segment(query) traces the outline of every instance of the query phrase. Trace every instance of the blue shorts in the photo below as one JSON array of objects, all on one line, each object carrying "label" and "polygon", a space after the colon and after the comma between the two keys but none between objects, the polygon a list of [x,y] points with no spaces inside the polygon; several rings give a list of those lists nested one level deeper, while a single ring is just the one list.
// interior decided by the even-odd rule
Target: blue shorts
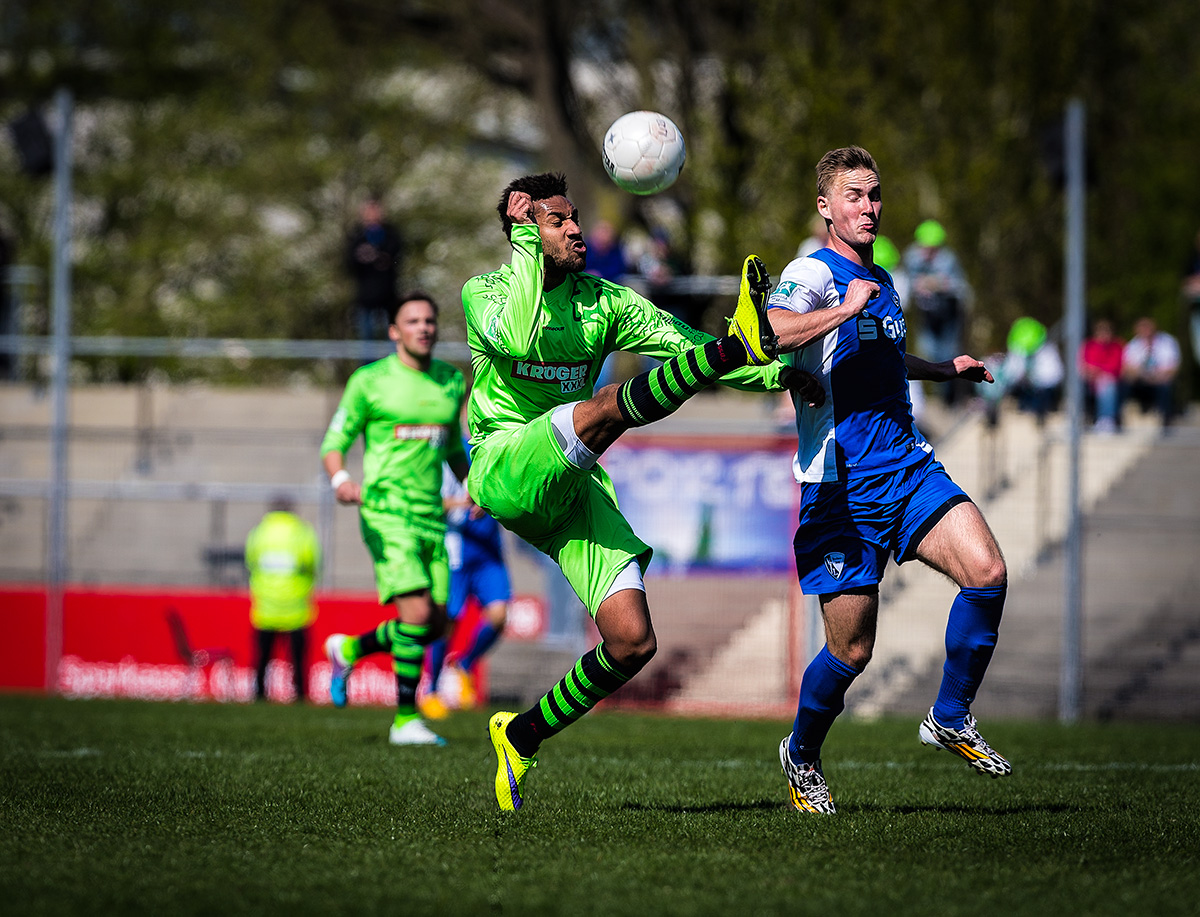
[{"label": "blue shorts", "polygon": [[893,472],[853,478],[847,481],[802,484],[798,529],[794,541],[798,578],[805,594],[816,595],[846,592],[853,588],[874,586],[881,582],[889,555],[900,564],[912,559],[922,539],[953,506],[971,500],[951,479],[940,462],[930,457],[927,461]]},{"label": "blue shorts", "polygon": [[461,616],[469,597],[474,596],[483,607],[498,601],[508,602],[511,598],[511,587],[508,572],[503,561],[487,557],[483,557],[476,560],[469,560],[462,566],[450,571],[449,598],[447,604],[447,614],[450,620],[455,621]]}]

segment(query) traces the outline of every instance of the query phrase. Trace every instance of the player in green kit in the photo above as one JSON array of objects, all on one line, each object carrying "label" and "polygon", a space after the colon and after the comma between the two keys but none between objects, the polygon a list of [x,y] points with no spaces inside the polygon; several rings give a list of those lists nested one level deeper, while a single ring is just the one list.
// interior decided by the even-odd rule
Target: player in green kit
[{"label": "player in green kit", "polygon": [[[542,174],[515,179],[504,191],[497,209],[513,250],[510,264],[466,282],[462,293],[475,378],[468,413],[473,448],[468,490],[477,504],[515,533],[556,561],[596,622],[601,639],[539,703],[523,713],[501,712],[490,717],[489,733],[499,761],[494,789],[501,810],[521,808],[524,779],[542,742],[574,722],[636,674],[657,650],[642,578],[652,550],[636,536],[618,509],[612,482],[596,461],[625,430],[666,417],[693,395],[717,381],[753,391],[795,389],[810,401],[824,398],[813,377],[774,361],[774,338],[764,312],[770,282],[762,262],[753,255],[745,260],[740,296],[728,336],[716,340],[672,318],[632,290],[585,273],[587,247],[562,174]],[[612,351],[631,351],[665,360],[662,366],[619,385],[606,386],[593,395],[593,383],[606,356]]]},{"label": "player in green kit", "polygon": [[[387,331],[397,353],[362,367],[352,374],[321,445],[322,461],[340,504],[359,505],[362,537],[371,554],[380,604],[393,607],[394,615],[357,638],[335,633],[324,645],[332,668],[330,698],[336,707],[346,705],[348,677],[356,661],[373,652],[391,653],[397,686],[397,710],[388,741],[398,745],[445,744],[419,717],[415,702],[426,646],[442,634],[450,573],[444,541],[446,527],[441,493],[443,461],[464,481],[468,468],[459,419],[465,395],[465,379],[459,370],[430,356],[437,337],[437,306],[425,293],[412,293],[400,299]],[[354,482],[344,467],[345,454],[360,435],[364,437],[363,484]]]}]

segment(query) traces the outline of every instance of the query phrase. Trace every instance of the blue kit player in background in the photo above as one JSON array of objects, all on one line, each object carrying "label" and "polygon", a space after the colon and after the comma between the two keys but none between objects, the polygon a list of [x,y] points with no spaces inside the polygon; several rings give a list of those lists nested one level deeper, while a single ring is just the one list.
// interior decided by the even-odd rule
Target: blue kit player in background
[{"label": "blue kit player in background", "polygon": [[817,165],[817,208],[829,228],[829,246],[787,265],[769,302],[771,321],[786,361],[817,376],[827,390],[822,407],[797,411],[798,448],[793,471],[801,486],[801,506],[795,544],[798,575],[805,595],[819,595],[827,643],[804,672],[793,732],[782,741],[778,752],[796,810],[829,814],[836,811],[821,768],[821,747],[853,680],[869,663],[874,645],[881,579],[889,555],[900,564],[915,558],[949,577],[961,588],[950,609],[946,637],[947,656],[937,700],[918,729],[921,743],[956,753],[979,772],[995,777],[1009,775],[1011,765],[980,736],[970,709],[993,653],[1007,587],[1007,569],[999,547],[978,508],[947,474],[914,424],[907,389],[908,379],[994,381],[982,362],[965,355],[933,364],[906,353],[906,323],[890,275],[872,261],[882,205],[878,167],[867,150],[853,147],[829,151]]},{"label": "blue kit player in background", "polygon": [[[450,581],[447,614],[449,622],[447,635],[430,645],[427,653],[428,687],[421,703],[421,712],[429,719],[443,719],[452,708],[471,709],[478,703],[476,665],[494,646],[504,630],[511,593],[510,579],[504,558],[501,529],[497,521],[473,503],[462,484],[448,467],[444,472],[443,501],[447,516],[446,546],[450,565]],[[460,623],[470,597],[478,601],[481,611],[477,626],[464,653],[446,660],[449,642]],[[458,694],[447,703],[439,689],[443,667],[450,668],[457,677]],[[469,452],[469,445],[464,437],[464,448]]]}]

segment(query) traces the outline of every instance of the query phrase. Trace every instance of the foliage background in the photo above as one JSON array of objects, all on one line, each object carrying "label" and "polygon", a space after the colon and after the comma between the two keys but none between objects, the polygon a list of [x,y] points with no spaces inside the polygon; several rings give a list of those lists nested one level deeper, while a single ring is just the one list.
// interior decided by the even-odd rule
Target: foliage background
[{"label": "foliage background", "polygon": [[[75,322],[76,333],[317,338],[349,336],[349,284],[341,269],[342,238],[364,193],[379,191],[409,242],[404,284],[428,288],[447,306],[447,338],[462,337],[456,301],[462,281],[506,258],[493,207],[502,184],[524,171],[553,167],[567,172],[587,225],[603,214],[628,229],[666,223],[700,272],[733,273],[747,250],[759,251],[777,274],[804,235],[815,196],[812,167],[826,148],[859,142],[875,153],[885,181],[885,232],[903,248],[920,219],[943,221],[977,291],[971,343],[979,352],[999,347],[1012,319],[1030,313],[1052,324],[1061,312],[1063,215],[1053,156],[1067,99],[1081,97],[1089,112],[1089,309],[1115,317],[1122,331],[1145,312],[1185,340],[1178,290],[1182,266],[1200,224],[1200,185],[1194,180],[1200,104],[1200,8],[1188,0],[1132,0],[1118,5],[1076,0],[1012,0],[983,5],[923,0],[823,3],[812,0],[602,0],[586,5],[537,0],[204,0],[7,0],[0,8],[0,120],[7,122],[68,86],[76,95]],[[598,138],[613,116],[638,106],[663,110],[677,120],[689,141],[688,167],[672,192],[647,201],[616,193],[599,168]],[[0,227],[16,244],[18,262],[49,269],[52,182],[21,173],[13,144],[0,142]],[[98,359],[91,370],[99,378],[130,378],[146,365]],[[45,329],[47,290],[34,291],[25,331]]]}]

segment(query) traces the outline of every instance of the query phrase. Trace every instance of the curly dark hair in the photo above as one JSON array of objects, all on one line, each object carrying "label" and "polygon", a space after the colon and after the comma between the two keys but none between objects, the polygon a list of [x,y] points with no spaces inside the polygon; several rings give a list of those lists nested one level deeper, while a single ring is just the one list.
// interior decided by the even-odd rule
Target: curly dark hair
[{"label": "curly dark hair", "polygon": [[497,207],[506,237],[510,237],[513,221],[507,215],[509,199],[513,192],[527,193],[534,202],[545,200],[557,196],[566,196],[568,188],[565,174],[556,172],[524,176],[513,180],[503,191]]}]

